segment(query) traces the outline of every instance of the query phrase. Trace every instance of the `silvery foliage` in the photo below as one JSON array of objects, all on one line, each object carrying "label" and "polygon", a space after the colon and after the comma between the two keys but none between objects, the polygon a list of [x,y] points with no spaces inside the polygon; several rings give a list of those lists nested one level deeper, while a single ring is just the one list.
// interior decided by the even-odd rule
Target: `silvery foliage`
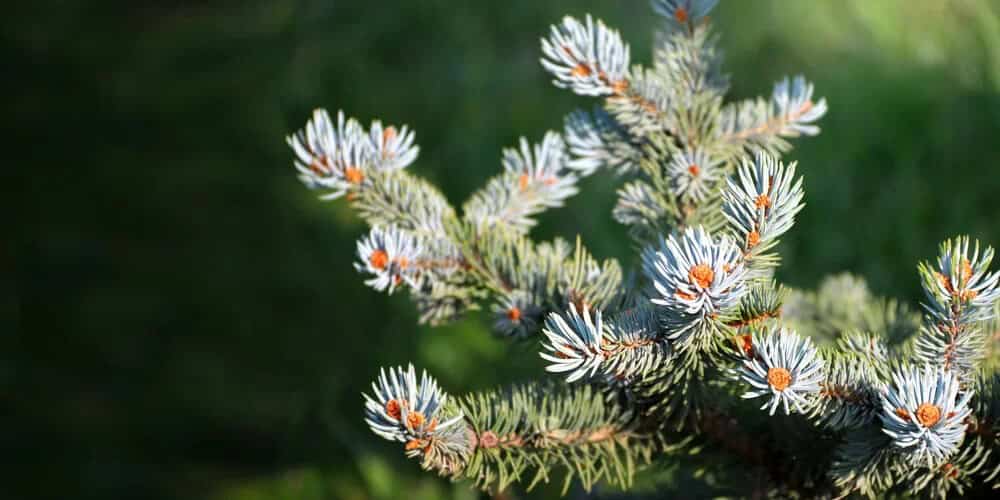
[{"label": "silvery foliage", "polygon": [[747,290],[741,299],[739,305],[734,311],[730,312],[728,324],[738,327],[751,327],[759,325],[766,320],[775,318],[784,312],[784,306],[788,300],[789,290],[774,279],[767,280],[749,280]]},{"label": "silvery foliage", "polygon": [[348,199],[361,217],[372,226],[388,226],[393,225],[427,238],[441,238],[445,233],[446,223],[454,217],[454,211],[442,194],[434,187],[422,179],[416,177],[403,170],[377,171],[365,176],[363,182],[354,186]]},{"label": "silvery foliage", "polygon": [[776,83],[769,101],[760,98],[726,105],[718,117],[717,127],[725,140],[736,141],[745,141],[770,151],[783,152],[790,149],[790,144],[783,139],[806,135],[810,136],[818,134],[820,128],[814,123],[827,112],[827,105],[824,98],[815,103],[812,98],[814,90],[814,86],[799,75],[791,79],[786,78]]},{"label": "silvery foliage", "polygon": [[801,177],[794,179],[796,163],[786,166],[765,152],[758,152],[752,162],[744,160],[737,172],[738,178],[729,180],[727,189],[723,191],[723,212],[732,230],[738,237],[748,251],[756,248],[758,252],[764,251],[774,246],[781,235],[788,231],[794,223],[794,217],[802,208],[803,191]]},{"label": "silvery foliage", "polygon": [[554,191],[559,191],[567,184],[572,184],[560,175],[565,164],[565,144],[560,135],[551,131],[546,133],[541,144],[537,144],[532,148],[526,139],[522,137],[519,144],[519,149],[508,148],[503,151],[502,163],[506,172],[513,173],[519,175],[519,180],[532,187],[539,183],[544,186],[550,187]]},{"label": "silvery foliage", "polygon": [[421,254],[421,245],[418,239],[411,235],[394,227],[383,228],[373,227],[367,236],[357,242],[357,254],[359,261],[353,265],[360,272],[374,276],[364,283],[379,291],[387,290],[391,294],[396,287],[404,283],[415,287],[415,279],[419,271],[418,267]]},{"label": "silvery foliage", "polygon": [[544,308],[538,304],[539,300],[534,294],[521,290],[515,290],[501,297],[498,303],[494,304],[492,310],[494,314],[494,322],[493,327],[495,331],[506,337],[526,338],[535,332],[542,319]]},{"label": "silvery foliage", "polygon": [[531,146],[525,138],[520,139],[519,148],[504,148],[502,161],[504,173],[490,181],[485,189],[473,197],[465,206],[465,217],[482,229],[502,224],[520,232],[526,232],[537,223],[532,217],[546,209],[561,206],[566,199],[577,193],[578,176],[567,169],[567,159],[565,142],[559,134],[551,131],[546,133],[541,143]]},{"label": "silvery foliage", "polygon": [[879,364],[886,362],[880,359],[866,359],[862,357],[849,356],[834,356],[826,362],[826,378],[821,384],[818,403],[813,412],[825,426],[837,431],[855,429],[871,424],[881,411],[882,385]]},{"label": "silvery foliage", "polygon": [[884,364],[889,362],[889,352],[884,340],[877,335],[869,333],[855,332],[850,332],[838,339],[838,346],[846,352],[854,353],[860,358],[865,359],[872,363],[879,364]]},{"label": "silvery foliage", "polygon": [[[425,373],[418,383],[414,368],[384,370],[365,399],[365,419],[376,435],[405,443],[406,454],[447,477],[470,477],[480,486],[502,488],[534,468],[534,481],[547,480],[550,468],[563,464],[588,487],[601,479],[628,486],[637,463],[662,436],[636,434],[635,429],[664,429],[674,414],[689,422],[706,415],[697,396],[711,387],[743,388],[745,398],[765,397],[768,414],[800,412],[845,437],[830,471],[832,483],[844,493],[878,494],[906,482],[911,493],[961,491],[991,454],[984,434],[965,439],[965,425],[986,429],[999,420],[995,393],[977,372],[986,344],[985,320],[996,320],[999,276],[987,270],[994,253],[963,237],[945,243],[936,264],[921,264],[920,273],[927,299],[923,329],[916,334],[918,318],[894,302],[874,298],[862,281],[851,278],[830,280],[816,293],[788,293],[770,277],[779,257],[769,253],[802,210],[802,182],[779,158],[792,146],[786,139],[815,134],[828,105],[802,76],[778,81],[770,97],[725,104],[728,78],[719,71],[721,57],[707,17],[716,0],[652,0],[654,10],[663,17],[651,67],[631,66],[629,49],[617,32],[587,16],[583,22],[567,17],[542,40],[542,67],[553,75],[555,85],[583,95],[604,97],[602,106],[568,115],[562,135],[550,131],[535,145],[524,139],[502,154],[503,171],[465,203],[461,218],[435,187],[403,170],[418,156],[412,131],[375,122],[368,128],[339,112],[335,124],[322,109],[289,139],[300,180],[329,199],[345,196],[373,230],[358,243],[358,268],[379,291],[408,287],[424,321],[448,321],[484,302],[492,304],[493,328],[503,336],[522,339],[541,333],[545,368],[581,385],[576,392],[553,391],[534,384],[525,390],[496,391],[444,406],[446,396]],[[578,180],[603,169],[626,177],[613,213],[642,248],[642,277],[622,283],[620,266],[613,259],[600,263],[578,242],[536,243],[527,237],[536,215],[576,194]],[[785,327],[790,323],[809,335],[830,340],[821,357],[811,340]],[[703,380],[703,375],[729,370],[737,362],[736,381]],[[895,365],[916,360],[920,367],[890,373]],[[999,464],[984,473],[991,482],[1000,477]]]},{"label": "silvery foliage", "polygon": [[392,126],[383,127],[381,121],[376,120],[372,123],[369,136],[370,142],[374,147],[374,162],[380,168],[388,170],[402,169],[414,162],[419,152],[419,147],[414,145],[414,135],[405,124],[398,130]]},{"label": "silvery foliage", "polygon": [[930,464],[939,463],[957,451],[965,436],[966,426],[965,420],[971,413],[969,403],[973,393],[961,390],[959,381],[954,375],[940,368],[925,367],[921,368],[910,366],[896,371],[893,375],[893,382],[883,394],[881,417],[884,432],[892,438],[894,445],[905,450],[906,455],[915,464]]},{"label": "silvery foliage", "polygon": [[643,253],[643,267],[646,274],[652,281],[656,293],[651,302],[664,308],[664,324],[668,327],[670,339],[680,341],[696,331],[722,312],[735,306],[746,291],[746,271],[739,249],[727,235],[715,239],[702,227],[686,229],[681,236],[670,235],[660,248],[646,248]]},{"label": "silvery foliage", "polygon": [[794,137],[798,135],[817,135],[820,129],[812,123],[825,114],[828,107],[824,98],[817,103],[812,103],[813,84],[807,82],[803,76],[797,76],[791,79],[786,78],[776,83],[772,95],[772,111],[775,117],[784,118],[786,122],[780,130],[779,135]]},{"label": "silvery foliage", "polygon": [[583,23],[569,16],[565,17],[560,25],[551,27],[550,37],[542,39],[543,57],[541,61],[542,66],[556,78],[552,81],[557,87],[570,89],[579,95],[596,96],[612,94],[618,92],[617,87],[628,80],[629,48],[622,40],[618,32],[610,29],[600,20],[595,23],[589,14]]},{"label": "silvery foliage", "polygon": [[[685,106],[696,106],[700,102],[710,99],[723,97],[728,87],[728,76],[721,72],[721,51],[716,48],[713,37],[704,22],[704,17],[697,14],[708,11],[703,9],[705,2],[674,2],[679,4],[662,28],[656,35],[656,48],[653,55],[653,70],[658,80],[666,82],[671,91],[673,100]],[[690,4],[685,8],[684,3]]]},{"label": "silvery foliage", "polygon": [[695,149],[682,152],[674,156],[667,167],[668,174],[673,184],[676,195],[680,198],[697,203],[703,202],[715,189],[716,185],[722,178],[724,174],[721,159],[711,157],[704,149]]},{"label": "silvery foliage", "polygon": [[382,369],[378,378],[372,385],[372,394],[363,394],[365,402],[365,420],[373,432],[388,440],[404,442],[425,441],[437,434],[462,421],[461,413],[445,420],[440,419],[442,409],[447,399],[447,394],[439,388],[436,381],[424,371],[418,382],[415,369],[411,363],[405,370],[403,367]]},{"label": "silvery foliage", "polygon": [[581,313],[574,305],[570,304],[566,316],[551,312],[542,331],[544,336],[542,358],[550,363],[545,370],[555,373],[566,373],[567,382],[599,378],[610,384],[626,384],[638,375],[649,372],[668,360],[671,354],[671,348],[667,339],[662,334],[655,311],[647,306],[628,309],[609,322],[604,322],[601,311],[591,311],[585,306]]},{"label": "silvery foliage", "polygon": [[926,264],[922,267],[929,271],[924,274],[925,279],[923,283],[928,302],[925,307],[935,320],[948,321],[955,317],[954,309],[959,309],[957,320],[963,322],[982,321],[991,318],[993,305],[1000,296],[1000,290],[997,286],[1000,281],[1000,272],[987,272],[995,252],[992,247],[987,247],[980,253],[980,242],[971,240],[966,235],[944,242],[941,246],[936,268],[932,271],[931,264]]},{"label": "silvery foliage", "polygon": [[396,170],[404,168],[415,160],[420,149],[413,144],[414,134],[405,126],[398,130],[393,126],[384,127],[380,121],[375,121],[367,133],[355,118],[347,119],[342,111],[338,112],[336,127],[332,122],[328,113],[323,109],[314,110],[312,118],[303,129],[287,137],[286,141],[292,148],[296,156],[295,166],[299,173],[300,180],[309,188],[329,191],[322,199],[335,199],[342,196],[355,185],[365,182],[365,173],[371,170]]},{"label": "silvery foliage", "polygon": [[774,415],[776,410],[780,405],[787,416],[793,407],[798,413],[806,413],[815,402],[815,396],[820,392],[820,384],[824,378],[824,361],[819,357],[811,339],[800,337],[797,333],[781,328],[773,328],[764,333],[760,333],[752,335],[752,353],[743,360],[743,366],[739,373],[742,380],[751,387],[741,396],[748,399],[764,396],[770,396],[761,409],[768,409],[770,415]]},{"label": "silvery foliage", "polygon": [[918,466],[911,466],[905,478],[907,483],[906,494],[913,496],[922,495],[930,497],[944,498],[952,493],[960,497],[966,494],[966,489],[988,482],[997,475],[996,463],[991,464],[992,454],[987,446],[963,445],[960,450],[949,458],[948,462],[936,467]]},{"label": "silvery foliage", "polygon": [[692,25],[698,25],[706,18],[708,14],[717,4],[719,0],[652,0],[651,4],[654,11],[661,16],[672,30],[676,31],[686,29]]},{"label": "silvery foliage", "polygon": [[619,191],[618,200],[612,214],[616,221],[626,225],[636,225],[648,220],[658,220],[664,217],[666,210],[659,202],[656,194],[649,184],[642,182],[635,181],[625,184]]},{"label": "silvery foliage", "polygon": [[664,85],[660,75],[653,71],[637,65],[632,68],[628,87],[623,90],[623,95],[611,97],[606,101],[606,108],[623,129],[633,136],[641,138],[665,130],[674,130],[676,126],[675,118],[668,110],[672,109],[675,101],[669,87]]},{"label": "silvery foliage", "polygon": [[926,262],[918,266],[926,299],[924,306],[926,318],[922,335],[917,338],[916,355],[922,362],[955,371],[962,380],[973,375],[978,362],[985,352],[986,333],[979,323],[992,319],[996,312],[994,306],[1000,296],[1000,272],[988,272],[994,253],[993,247],[986,247],[981,253],[979,241],[971,241],[967,235],[943,242],[935,265]]},{"label": "silvery foliage", "polygon": [[602,315],[599,310],[592,313],[586,306],[579,313],[574,304],[570,304],[566,316],[556,313],[550,314],[543,329],[544,340],[542,346],[545,352],[541,352],[541,357],[550,363],[545,370],[555,373],[568,373],[566,381],[571,382],[587,377],[593,377],[607,356],[602,347],[608,331],[602,320]]},{"label": "silvery foliage", "polygon": [[672,346],[660,328],[659,317],[655,308],[649,305],[639,305],[625,310],[614,317],[609,326],[609,333],[605,347],[607,359],[602,367],[605,377],[604,382],[609,385],[626,387],[644,375],[665,366],[670,360],[673,354]]},{"label": "silvery foliage", "polygon": [[636,170],[640,152],[621,128],[603,109],[595,108],[591,114],[581,110],[570,113],[565,120],[565,136],[572,158],[567,162],[567,166],[585,176],[589,176],[599,168],[604,167],[623,175],[631,173]]}]

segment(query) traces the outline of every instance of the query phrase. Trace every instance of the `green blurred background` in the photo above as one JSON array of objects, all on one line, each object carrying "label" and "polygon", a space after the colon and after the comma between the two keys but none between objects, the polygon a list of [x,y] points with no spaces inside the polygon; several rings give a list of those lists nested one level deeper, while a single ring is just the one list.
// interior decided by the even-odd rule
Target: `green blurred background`
[{"label": "green blurred background", "polygon": [[[0,415],[6,498],[168,498],[251,499],[475,498],[467,486],[444,483],[403,459],[398,446],[376,438],[363,426],[360,395],[382,364],[412,362],[430,369],[453,394],[542,376],[534,345],[512,346],[491,337],[480,315],[443,328],[420,327],[405,295],[383,296],[365,287],[351,266],[354,244],[365,228],[342,202],[320,203],[295,180],[284,135],[303,125],[313,107],[342,108],[366,122],[376,117],[415,128],[422,151],[411,170],[436,182],[456,205],[499,169],[499,151],[522,135],[533,139],[561,126],[563,114],[591,102],[553,87],[538,63],[540,36],[564,14],[592,13],[623,31],[636,62],[648,62],[655,19],[644,0],[381,1],[265,0],[222,2],[163,0],[155,2],[22,2],[7,6],[1,21],[6,152],[3,170],[12,223],[0,246]],[[729,2],[714,13],[735,99],[766,93],[783,74],[805,73],[831,105],[819,137],[797,141],[793,154],[806,178],[807,206],[781,248],[786,262],[779,276],[792,286],[813,287],[826,274],[847,270],[864,275],[877,293],[918,300],[917,260],[931,257],[939,240],[962,231],[1000,245],[1000,2],[989,0],[860,0]],[[583,193],[544,217],[536,236],[581,234],[595,254],[633,260],[622,229],[609,218],[618,180],[602,174],[584,181]]]}]

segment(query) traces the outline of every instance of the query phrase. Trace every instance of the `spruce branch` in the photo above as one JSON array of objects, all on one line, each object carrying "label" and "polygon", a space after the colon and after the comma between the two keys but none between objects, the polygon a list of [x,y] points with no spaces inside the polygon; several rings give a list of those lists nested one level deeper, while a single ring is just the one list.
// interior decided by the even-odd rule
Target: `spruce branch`
[{"label": "spruce branch", "polygon": [[706,20],[709,13],[717,4],[719,0],[652,0],[651,5],[654,12],[663,17],[666,22],[666,26],[669,31],[689,32],[696,26]]},{"label": "spruce branch", "polygon": [[777,154],[788,151],[792,146],[784,139],[807,135],[811,136],[819,133],[819,127],[813,124],[826,113],[827,107],[826,100],[813,101],[812,97],[814,90],[813,85],[800,75],[790,79],[786,78],[776,83],[769,101],[759,98],[731,104],[724,106],[719,116],[718,125],[722,140],[744,147],[755,147]]},{"label": "spruce branch", "polygon": [[393,171],[404,168],[416,159],[420,148],[413,145],[414,136],[405,125],[399,130],[393,126],[383,127],[380,121],[373,122],[369,134],[365,132],[359,122],[353,118],[345,118],[344,112],[338,112],[336,127],[325,110],[317,109],[303,130],[287,137],[286,141],[292,148],[296,156],[295,165],[301,179],[309,188],[327,190],[324,199],[335,199],[354,189],[371,183],[366,180],[366,174],[376,171]]},{"label": "spruce branch", "polygon": [[838,448],[830,470],[830,476],[840,493],[839,498],[844,498],[853,492],[872,498],[888,492],[899,484],[905,474],[906,466],[901,456],[892,451],[890,438],[869,425],[847,433],[844,443]]},{"label": "spruce branch", "polygon": [[666,131],[672,135],[676,135],[677,129],[672,112],[673,101],[667,90],[658,80],[653,72],[640,66],[636,66],[632,69],[630,79],[626,81],[627,85],[619,85],[614,94],[606,98],[605,105],[609,114],[640,143],[645,138],[660,131]]},{"label": "spruce branch", "polygon": [[913,449],[908,455],[912,463],[932,467],[939,464],[955,452],[963,440],[966,427],[965,419],[972,413],[968,403],[972,396],[972,392],[960,391],[959,380],[946,370],[932,368],[928,366],[921,370],[914,367],[904,367],[893,374],[893,382],[883,396],[881,417],[884,432],[892,438],[894,446]]},{"label": "spruce branch", "polygon": [[567,382],[598,376],[608,384],[627,383],[636,377],[643,376],[663,366],[671,357],[671,348],[667,339],[661,336],[656,312],[649,307],[626,310],[612,321],[604,322],[600,311],[591,312],[586,306],[581,312],[571,303],[567,316],[551,313],[542,332],[545,337],[541,357],[550,363],[545,370],[556,373],[568,372]]},{"label": "spruce branch", "polygon": [[618,190],[618,200],[612,214],[616,221],[629,226],[633,237],[641,241],[652,238],[659,233],[658,229],[662,221],[667,218],[668,212],[673,207],[664,205],[654,189],[647,181],[631,181]]},{"label": "spruce branch", "polygon": [[403,442],[406,454],[413,458],[422,457],[424,467],[437,470],[442,473],[451,473],[463,468],[470,454],[469,436],[464,431],[462,412],[445,407],[448,395],[438,388],[436,381],[424,372],[418,381],[413,365],[409,365],[408,369],[398,368],[383,369],[379,377],[372,385],[372,395],[364,394],[365,406],[365,420],[374,433],[388,440]]},{"label": "spruce branch", "polygon": [[365,181],[355,186],[349,197],[352,206],[363,220],[373,227],[395,226],[422,236],[431,237],[440,236],[446,224],[456,218],[454,210],[439,191],[425,180],[416,177],[404,171],[382,172],[375,171],[366,174]]},{"label": "spruce branch", "polygon": [[589,489],[598,481],[607,481],[622,488],[629,487],[636,468],[650,460],[656,443],[648,436],[636,431],[634,418],[628,411],[606,402],[601,394],[588,387],[569,388],[540,385],[531,385],[470,395],[446,407],[448,397],[426,373],[418,382],[413,366],[384,371],[372,387],[373,395],[366,395],[366,420],[375,433],[386,439],[403,442],[408,456],[420,459],[424,468],[454,479],[467,478],[483,489],[498,491],[517,481],[524,481],[529,489],[540,482],[548,482],[559,468],[565,473],[564,491],[576,477]]},{"label": "spruce branch", "polygon": [[721,72],[722,53],[716,46],[716,39],[709,28],[707,17],[697,16],[698,11],[694,9],[695,19],[689,14],[683,28],[669,21],[677,21],[676,13],[683,12],[684,6],[674,10],[674,16],[666,16],[668,21],[666,29],[657,33],[657,41],[653,56],[653,67],[659,77],[670,82],[670,88],[675,89],[676,99],[689,105],[699,101],[718,102],[728,88],[728,77]]},{"label": "spruce branch", "polygon": [[609,169],[620,175],[626,175],[634,172],[641,157],[640,144],[635,143],[627,131],[604,110],[596,106],[591,113],[580,110],[570,113],[565,120],[564,135],[572,158],[566,163],[569,168],[578,172],[582,176],[589,176],[600,168]]},{"label": "spruce branch", "polygon": [[742,254],[754,277],[766,277],[779,262],[778,255],[766,253],[778,243],[780,235],[788,231],[794,223],[794,217],[804,206],[802,202],[803,194],[801,177],[795,180],[795,163],[785,166],[765,152],[757,152],[752,163],[745,161],[738,170],[738,181],[730,180],[723,194],[723,210],[731,232],[740,243]]},{"label": "spruce branch", "polygon": [[[517,239],[535,223],[531,217],[549,207],[558,206],[576,191],[577,174],[567,168],[566,146],[558,133],[550,132],[533,148],[522,138],[520,148],[504,150],[504,171],[465,205],[465,217],[474,230],[461,223],[441,193],[430,184],[402,170],[415,159],[418,149],[408,128],[383,127],[377,120],[367,133],[357,120],[339,113],[336,126],[325,111],[318,109],[303,129],[287,139],[296,155],[295,166],[307,187],[325,191],[324,200],[346,196],[361,217],[373,227],[368,236],[359,240],[357,270],[370,276],[365,283],[380,291],[392,292],[402,285],[410,290],[423,322],[442,323],[478,307],[478,301],[493,296],[497,303],[506,303],[507,323],[497,322],[500,333],[521,337],[535,334],[544,308],[574,300],[599,305],[615,296],[621,272],[614,261],[599,263],[579,245],[572,255],[534,250],[530,241]],[[533,263],[525,272],[515,270],[518,261]]]},{"label": "spruce branch", "polygon": [[755,398],[769,395],[769,400],[760,409],[768,408],[772,416],[780,404],[786,415],[791,413],[791,408],[800,413],[807,413],[815,401],[815,397],[820,391],[821,382],[824,377],[824,363],[808,338],[803,339],[796,332],[783,329],[773,328],[764,333],[754,335],[738,376],[751,387],[741,397],[746,398]]},{"label": "spruce branch", "polygon": [[531,217],[548,208],[561,206],[564,200],[577,193],[576,183],[579,177],[566,171],[566,147],[561,135],[550,131],[544,137],[543,141],[532,148],[525,138],[521,138],[519,149],[508,148],[503,151],[504,173],[491,180],[483,190],[475,194],[464,206],[465,219],[471,221],[482,231],[501,226],[525,233],[536,223]]},{"label": "spruce branch", "polygon": [[643,264],[647,275],[651,277],[657,296],[650,301],[664,308],[663,322],[669,333],[668,338],[681,344],[693,336],[699,335],[720,323],[719,315],[737,304],[746,290],[745,270],[738,256],[740,251],[726,235],[716,241],[703,227],[687,229],[681,238],[668,237],[660,249],[647,248],[643,254]]},{"label": "spruce branch", "polygon": [[[846,274],[826,279],[815,292],[790,290],[773,279],[779,239],[792,227],[805,198],[795,164],[780,161],[794,137],[815,135],[828,105],[802,76],[778,81],[770,97],[725,104],[728,82],[708,17],[715,0],[652,0],[652,7],[662,18],[650,68],[634,63],[622,36],[599,20],[564,18],[543,41],[541,63],[558,87],[603,100],[592,112],[575,111],[566,118],[562,135],[550,131],[534,146],[524,139],[502,153],[503,170],[465,203],[460,217],[436,187],[406,171],[419,154],[411,130],[373,122],[368,128],[339,112],[335,123],[322,109],[288,139],[299,179],[326,199],[346,198],[371,228],[358,242],[356,269],[378,291],[409,290],[423,322],[440,323],[488,304],[495,332],[516,340],[539,337],[546,369],[566,379],[451,398],[426,374],[419,378],[412,367],[383,370],[365,399],[365,420],[377,435],[397,442],[426,469],[497,492],[518,481],[529,487],[563,473],[565,490],[575,477],[588,489],[601,482],[628,488],[639,466],[684,450],[692,461],[702,446],[724,452],[767,478],[753,492],[775,496],[886,495],[943,495],[1000,484],[1000,388],[995,368],[1000,365],[1000,273],[988,270],[994,251],[964,236],[943,242],[938,260],[918,267],[926,297],[923,318],[903,303],[873,295],[861,279]],[[638,244],[641,271],[624,280],[618,261],[596,259],[578,239],[537,242],[529,236],[537,216],[575,194],[579,179],[606,170],[624,179],[613,214]],[[740,399],[764,398],[761,413]]]},{"label": "spruce branch", "polygon": [[852,353],[859,359],[864,361],[873,368],[885,367],[890,361],[888,348],[881,337],[871,333],[851,332],[838,338],[838,347],[846,353]]},{"label": "spruce branch", "polygon": [[584,24],[568,15],[559,26],[552,26],[549,38],[541,39],[543,57],[540,61],[543,67],[555,77],[553,83],[558,87],[572,89],[576,94],[595,96],[621,93],[623,87],[628,85],[629,48],[622,40],[618,32],[610,29],[599,19],[596,24],[588,14]]},{"label": "spruce branch", "polygon": [[513,481],[526,481],[529,488],[541,481],[548,482],[557,467],[565,472],[564,491],[575,477],[589,490],[597,481],[606,481],[622,488],[629,487],[636,468],[650,460],[654,443],[649,437],[636,432],[632,415],[617,406],[607,404],[601,394],[585,386],[573,389],[534,385],[470,396],[463,401],[463,410],[469,415],[468,421],[477,438],[477,449],[464,474],[481,487],[500,491]]},{"label": "spruce branch", "polygon": [[945,371],[954,371],[959,378],[966,379],[971,376],[985,353],[985,336],[980,323],[991,319],[995,313],[994,305],[1000,296],[1000,272],[987,272],[994,253],[992,247],[987,247],[980,255],[980,245],[977,240],[972,247],[969,237],[959,237],[942,243],[936,267],[925,262],[918,267],[927,301],[924,305],[925,319],[921,333],[916,342],[916,354],[924,363],[941,366]]},{"label": "spruce branch", "polygon": [[866,359],[857,356],[843,355],[829,351],[825,355],[827,366],[825,379],[820,383],[820,390],[818,394],[818,403],[811,415],[817,418],[822,425],[837,431],[855,429],[867,426],[875,420],[881,408],[882,377],[877,366]]},{"label": "spruce branch", "polygon": [[728,320],[726,324],[731,327],[738,329],[749,327],[756,327],[768,320],[781,317],[782,306],[786,299],[789,292],[785,287],[772,280],[771,282],[755,281],[749,285],[747,293],[741,298],[738,309],[733,318]]},{"label": "spruce branch", "polygon": [[621,280],[621,266],[612,258],[599,263],[583,246],[580,239],[573,248],[564,240],[558,239],[550,243],[535,244],[515,230],[497,230],[481,233],[478,228],[470,223],[457,222],[448,229],[455,240],[463,242],[459,249],[471,280],[483,288],[485,292],[499,300],[493,309],[496,314],[494,324],[498,332],[522,338],[538,334],[538,326],[548,311],[565,308],[569,304],[601,308],[618,297]]},{"label": "spruce branch", "polygon": [[947,462],[931,467],[918,467],[912,468],[908,471],[903,484],[908,484],[906,495],[924,495],[935,498],[946,498],[950,491],[958,495],[962,495],[977,483],[983,480],[991,453],[990,447],[985,446],[979,439],[966,441],[958,453]]}]

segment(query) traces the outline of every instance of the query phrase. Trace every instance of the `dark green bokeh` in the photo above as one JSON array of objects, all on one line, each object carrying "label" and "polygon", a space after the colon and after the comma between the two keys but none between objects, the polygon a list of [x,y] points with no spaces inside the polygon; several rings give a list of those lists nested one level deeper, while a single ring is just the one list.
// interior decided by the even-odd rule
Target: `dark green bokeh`
[{"label": "dark green bokeh", "polygon": [[[283,136],[302,125],[313,107],[342,108],[366,122],[377,117],[414,127],[423,152],[411,170],[436,182],[457,205],[498,169],[500,148],[560,127],[563,114],[591,102],[554,88],[538,64],[538,38],[564,14],[592,13],[622,30],[637,62],[647,62],[655,20],[644,1],[424,1],[248,0],[241,2],[42,2],[9,6],[1,23],[5,72],[6,174],[13,224],[0,249],[0,382],[3,388],[3,444],[9,477],[1,487],[15,498],[470,498],[474,493],[420,472],[394,445],[378,439],[363,426],[360,395],[382,364],[413,362],[432,371],[453,394],[542,376],[534,345],[512,346],[491,337],[481,316],[440,328],[420,327],[405,296],[386,297],[366,288],[352,268],[354,242],[365,228],[342,203],[320,203],[295,180]],[[918,300],[916,260],[932,256],[939,240],[962,231],[1000,245],[1000,174],[1000,7],[990,0],[723,2],[716,16],[735,98],[769,93],[772,82],[787,73],[806,73],[831,106],[820,137],[797,141],[793,154],[806,178],[807,206],[784,244],[782,278],[793,286],[812,287],[826,274],[847,270],[866,276],[875,292]],[[582,195],[544,217],[537,236],[581,234],[596,255],[633,259],[622,229],[609,218],[617,180],[599,175],[584,182]]]}]

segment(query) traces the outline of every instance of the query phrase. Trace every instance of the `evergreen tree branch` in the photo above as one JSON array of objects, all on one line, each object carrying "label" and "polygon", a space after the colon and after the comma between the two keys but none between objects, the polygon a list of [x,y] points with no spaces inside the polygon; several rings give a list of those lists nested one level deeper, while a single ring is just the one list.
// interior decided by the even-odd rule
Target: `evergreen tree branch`
[{"label": "evergreen tree branch", "polygon": [[[816,292],[787,291],[771,278],[780,260],[774,250],[804,204],[800,177],[777,157],[791,148],[788,138],[817,134],[826,103],[802,76],[777,82],[770,97],[725,104],[728,83],[707,17],[715,0],[652,0],[662,18],[651,68],[632,64],[629,46],[600,20],[564,18],[542,41],[542,65],[556,86],[603,99],[604,108],[567,117],[564,137],[551,131],[534,147],[525,140],[503,153],[504,171],[466,201],[460,218],[435,187],[403,170],[418,156],[412,131],[375,122],[368,128],[340,113],[335,122],[321,109],[289,140],[299,178],[327,199],[347,198],[372,230],[358,242],[356,268],[377,291],[409,290],[424,321],[441,323],[490,301],[495,331],[512,338],[528,338],[540,333],[547,370],[588,385],[532,385],[450,399],[426,373],[418,379],[413,367],[384,370],[365,399],[365,419],[376,434],[397,442],[426,469],[497,492],[518,481],[529,487],[564,473],[564,489],[577,477],[588,490],[600,481],[628,488],[639,466],[699,440],[766,474],[753,492],[772,496],[852,494],[946,495],[987,484],[997,488],[1000,466],[997,324],[1000,305],[1000,273],[988,270],[994,251],[963,236],[943,243],[937,262],[920,264],[919,271],[926,298],[923,320],[902,303],[873,296],[862,280],[846,275],[825,280]],[[596,260],[578,240],[535,243],[528,235],[537,215],[577,193],[576,181],[603,168],[627,177],[612,214],[641,246],[641,274],[624,282],[618,262]],[[757,399],[760,411],[739,399]]]}]

